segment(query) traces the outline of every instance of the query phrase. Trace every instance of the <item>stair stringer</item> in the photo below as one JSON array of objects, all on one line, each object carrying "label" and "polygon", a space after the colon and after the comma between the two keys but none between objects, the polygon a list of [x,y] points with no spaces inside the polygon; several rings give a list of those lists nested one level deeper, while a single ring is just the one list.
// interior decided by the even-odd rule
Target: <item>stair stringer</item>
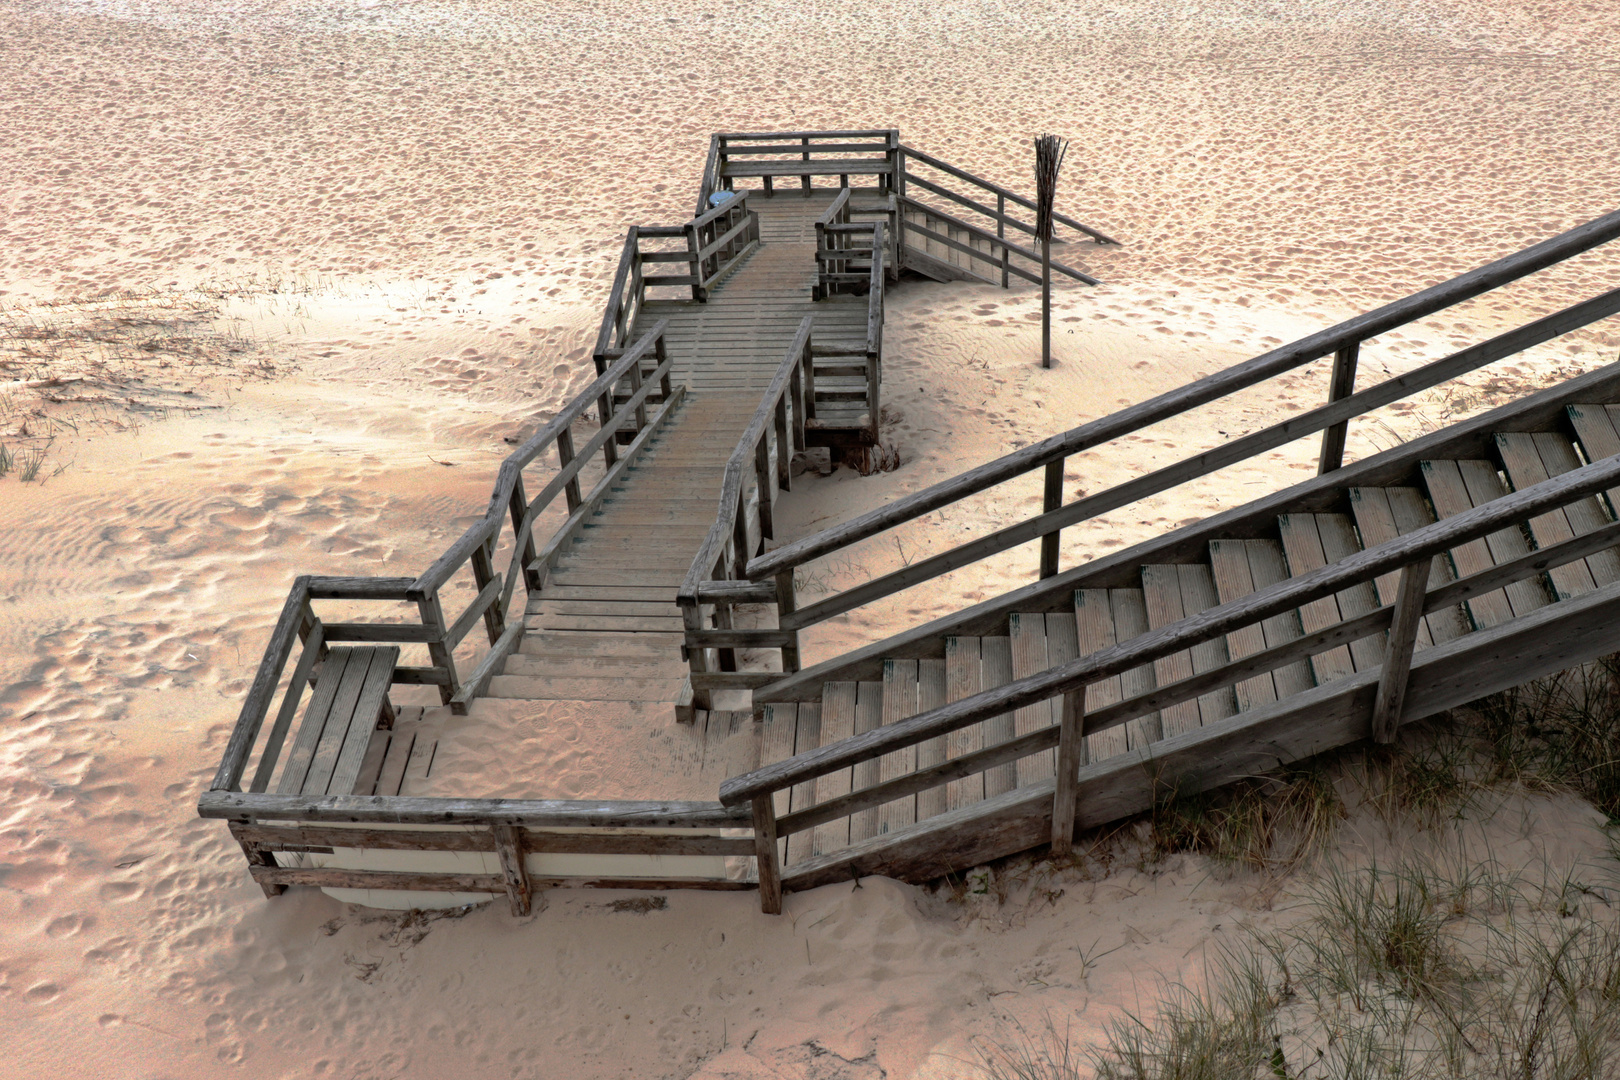
[{"label": "stair stringer", "polygon": [[[1092,828],[1146,811],[1170,788],[1190,793],[1222,786],[1365,738],[1381,671],[1375,668],[1079,769],[1077,829]],[[1401,723],[1408,723],[1620,650],[1620,582],[1543,609],[1415,654]],[[919,883],[1049,843],[1054,782],[1049,779],[798,864],[784,878],[785,889],[805,890],[867,874]]]}]

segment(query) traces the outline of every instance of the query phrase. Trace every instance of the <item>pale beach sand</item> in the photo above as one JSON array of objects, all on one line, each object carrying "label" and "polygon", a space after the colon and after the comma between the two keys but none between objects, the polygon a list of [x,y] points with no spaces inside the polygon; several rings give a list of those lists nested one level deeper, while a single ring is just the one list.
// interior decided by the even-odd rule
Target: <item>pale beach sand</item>
[{"label": "pale beach sand", "polygon": [[[1073,139],[1059,205],[1126,242],[1079,251],[1106,286],[1059,290],[1056,370],[1038,369],[1038,300],[1032,291],[906,283],[888,307],[886,396],[905,466],[889,475],[807,478],[783,519],[795,536],[1564,230],[1620,205],[1620,7],[1563,0],[940,2],[681,4],[420,0],[8,0],[0,12],[0,445],[45,455],[34,483],[0,477],[0,1077],[780,1077],[804,1080],[975,1076],[973,1038],[1073,1014],[1077,1039],[1150,1000],[1157,977],[1189,976],[1223,933],[1280,918],[1272,886],[1183,855],[1155,867],[1014,883],[1005,905],[874,880],[790,896],[783,918],[760,916],[753,895],[671,894],[657,911],[614,910],[623,894],[553,891],[533,918],[514,921],[502,902],[441,919],[347,908],[312,889],[265,901],[221,823],[197,820],[194,800],[210,778],[289,582],[296,573],[415,574],[474,520],[509,444],[578,393],[625,225],[680,222],[690,213],[711,130],[894,126],[915,146],[1027,191],[1030,135],[1050,129]],[[535,747],[546,795],[714,797],[720,775],[663,719],[587,710]],[[1368,370],[1396,371],[1616,284],[1620,254],[1599,252],[1368,347]],[[1072,463],[1076,482],[1094,490],[1321,401],[1322,367]],[[1360,455],[1522,388],[1614,359],[1620,335],[1611,323],[1498,366],[1464,395],[1389,410],[1350,445]],[[1260,460],[1072,535],[1065,558],[1099,553],[1309,475],[1305,448]],[[1504,863],[1561,867],[1605,857],[1600,816],[1573,799],[1531,798],[1481,828]],[[816,629],[806,649],[822,657],[1026,581],[1033,567],[1011,557]],[[868,575],[1028,513],[1039,501],[1034,479],[847,552],[831,577]],[[1350,858],[1409,842],[1359,817],[1343,826]],[[524,782],[506,762],[481,779],[493,792]]]}]

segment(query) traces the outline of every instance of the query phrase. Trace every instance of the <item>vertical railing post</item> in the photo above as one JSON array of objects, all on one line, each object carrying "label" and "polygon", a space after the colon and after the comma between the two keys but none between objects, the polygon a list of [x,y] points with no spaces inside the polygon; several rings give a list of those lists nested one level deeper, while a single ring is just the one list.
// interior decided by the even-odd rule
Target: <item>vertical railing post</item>
[{"label": "vertical railing post", "polygon": [[[1047,464],[1045,468],[1043,510],[1047,513],[1057,510],[1062,504],[1064,470],[1066,459],[1060,458]],[[1041,537],[1040,574],[1042,579],[1054,576],[1058,573],[1060,532],[1052,532]]]},{"label": "vertical railing post", "polygon": [[[1359,342],[1351,342],[1337,351],[1331,375],[1328,399],[1330,403],[1349,396],[1353,393],[1359,352]],[[1337,470],[1342,466],[1348,426],[1347,419],[1327,428],[1323,433],[1319,463],[1319,475]]]},{"label": "vertical railing post", "polygon": [[886,185],[880,181],[880,193],[885,194],[891,193],[904,198],[906,190],[906,163],[905,152],[900,143],[898,129],[890,129],[888,136],[888,150],[886,155],[891,169],[890,175]]},{"label": "vertical railing post", "polygon": [[[703,646],[693,643],[692,633],[705,629],[701,601],[694,597],[692,604],[682,603],[681,611],[687,644],[686,648],[689,671],[692,676],[700,676],[709,672],[707,652]],[[693,678],[692,709],[708,711],[712,708],[712,691],[706,687],[700,688],[695,685],[698,680]]]},{"label": "vertical railing post", "polygon": [[523,568],[525,587],[530,593],[541,589],[542,581],[539,569],[532,566],[538,555],[531,528],[527,533],[519,534],[527,511],[527,501],[521,468],[517,473],[509,503],[509,511],[514,529],[515,541],[522,549],[520,564]]},{"label": "vertical railing post", "polygon": [[525,917],[530,914],[532,901],[532,886],[528,875],[521,827],[497,824],[493,827],[494,841],[513,917]]},{"label": "vertical railing post", "polygon": [[[475,586],[479,594],[493,581],[500,578],[499,573],[493,569],[491,547],[493,539],[488,543],[478,545],[469,556],[475,580]],[[497,642],[505,630],[505,618],[500,604],[496,601],[485,608],[483,616],[489,641],[492,645]]]},{"label": "vertical railing post", "polygon": [[672,378],[671,369],[664,368],[665,362],[668,358],[665,336],[661,333],[654,341],[654,349],[657,368],[665,369],[660,381],[660,390],[663,401],[667,403],[672,398]]},{"label": "vertical railing post", "polygon": [[[779,629],[782,616],[791,615],[796,611],[796,594],[793,567],[775,575]],[[790,673],[800,670],[800,660],[797,630],[793,631],[794,645],[781,647],[783,671]]]},{"label": "vertical railing post", "polygon": [[808,335],[801,359],[801,366],[804,378],[803,393],[804,416],[806,421],[816,418],[817,412],[816,408],[814,362],[810,338]]},{"label": "vertical railing post", "polygon": [[1412,659],[1425,600],[1432,559],[1426,558],[1403,568],[1398,583],[1392,624],[1388,635],[1371,723],[1371,738],[1378,743],[1389,743],[1394,741],[1404,703]]},{"label": "vertical railing post", "polygon": [[[810,152],[809,152],[810,140],[809,136],[801,136],[801,143],[805,148],[801,155],[801,160],[807,163],[810,161]],[[810,172],[807,171],[801,176],[802,188],[807,197],[810,194],[812,189]]]},{"label": "vertical railing post", "polygon": [[688,263],[692,279],[691,283],[692,299],[699,302],[707,302],[707,291],[704,287],[704,267],[700,255],[702,248],[701,234],[697,226],[689,221],[685,227],[685,231],[688,247]]},{"label": "vertical railing post", "polygon": [[1085,687],[1063,694],[1062,700],[1051,836],[1052,854],[1059,856],[1067,855],[1072,848],[1074,827],[1077,809],[1078,769],[1084,762],[1084,711]]},{"label": "vertical railing post", "polygon": [[[767,432],[762,432],[755,448],[755,476],[758,489],[758,508],[761,536],[762,540],[774,538],[774,526],[772,487],[772,465],[770,459],[770,446]],[[738,578],[743,579],[745,575],[739,571]]]},{"label": "vertical railing post", "polygon": [[752,816],[761,909],[764,914],[779,915],[782,909],[782,886],[775,811],[772,793],[768,792],[752,800]]},{"label": "vertical railing post", "polygon": [[1009,287],[1009,276],[1010,254],[1005,242],[1006,215],[1005,208],[1005,194],[997,193],[997,236],[1004,242],[1000,245],[1001,253],[1000,261],[1001,267],[1001,287],[1005,289]]},{"label": "vertical railing post", "polygon": [[[565,426],[557,433],[556,444],[560,470],[570,465],[574,458],[575,453],[570,426]],[[565,484],[566,502],[571,515],[583,502],[577,474]],[[612,394],[614,390],[610,387],[607,393]],[[608,440],[609,444],[615,440]]]},{"label": "vertical railing post", "polygon": [[[437,589],[426,594],[418,602],[419,615],[423,624],[433,635],[427,645],[433,665],[446,671],[446,682],[439,685],[441,704],[450,704],[460,688],[452,654],[445,641],[447,629]],[[452,705],[452,712],[457,715],[466,715],[466,704]]]},{"label": "vertical railing post", "polygon": [[[641,360],[638,359],[629,369],[628,374],[632,396],[640,391],[643,384],[644,374],[641,367]],[[648,422],[646,401],[644,397],[635,407],[634,412],[636,433],[644,430]],[[621,431],[615,435],[625,434]]]},{"label": "vertical railing post", "polygon": [[[789,424],[788,407],[788,399],[785,395],[778,398],[773,407],[774,449],[774,466],[778,491],[791,491],[791,461],[793,453]],[[794,376],[790,375],[790,382],[795,381]]]}]

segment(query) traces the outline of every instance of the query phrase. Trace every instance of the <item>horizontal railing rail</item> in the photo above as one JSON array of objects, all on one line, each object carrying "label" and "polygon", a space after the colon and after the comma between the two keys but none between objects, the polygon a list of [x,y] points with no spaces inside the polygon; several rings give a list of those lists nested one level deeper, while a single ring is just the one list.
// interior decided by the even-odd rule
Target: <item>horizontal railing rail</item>
[{"label": "horizontal railing rail", "polygon": [[[1433,557],[1615,486],[1620,480],[1620,455],[1594,462],[1314,570],[1053,668],[726,780],[719,791],[723,806],[750,805],[760,852],[768,834],[773,855],[780,837],[1056,746],[1059,750],[1052,833],[1055,846],[1066,846],[1073,827],[1076,772],[1082,757],[1081,740],[1150,712],[1323,651],[1387,631],[1370,733],[1379,742],[1394,738],[1421,616],[1614,546],[1620,538],[1620,522],[1612,522],[1593,531],[1432,590],[1427,585]],[[1401,572],[1394,603],[1129,700],[1088,713],[1083,708],[1086,686],[1144,666],[1395,571]],[[777,819],[773,794],[1024,707],[1060,699],[1061,723]],[[774,871],[761,866],[761,880]]]},{"label": "horizontal railing rail", "polygon": [[[745,575],[754,582],[777,580],[803,566],[1008,481],[1045,469],[1042,513],[806,605],[796,604],[782,619],[783,628],[801,629],[1036,539],[1040,540],[1038,578],[1056,576],[1061,530],[1321,431],[1318,471],[1324,474],[1340,468],[1350,419],[1620,312],[1620,291],[1616,289],[1357,393],[1353,387],[1361,342],[1490,291],[1620,236],[1619,211],[1475,270],[1162,395],[1042,441],[812,535],[751,558]],[[1329,355],[1334,357],[1327,405],[1101,492],[1065,501],[1063,479],[1066,459],[1243,390]]]},{"label": "horizontal railing rail", "polygon": [[[1040,266],[1041,253],[1006,239],[952,215],[902,195],[898,201],[903,207],[924,212],[931,217],[946,221],[948,225],[990,245],[991,251],[976,249],[944,233],[902,218],[907,233],[916,233],[978,259],[996,262],[1005,275],[1013,274],[1038,285],[1042,279],[1039,273],[1010,262],[1009,255],[1017,255]],[[1098,279],[1065,264],[1054,261],[1050,263],[1053,270],[1088,285],[1100,284]]]},{"label": "horizontal railing rail", "polygon": [[[899,145],[903,185],[914,183],[925,190],[948,199],[959,205],[996,219],[1003,227],[1010,226],[1032,236],[1037,235],[1033,219],[1025,221],[1007,209],[1008,203],[1035,213],[1035,201],[906,144]],[[909,166],[912,161],[920,162],[929,167],[997,197],[997,206],[993,208],[986,204],[949,190],[940,183],[917,175]],[[1054,211],[1053,220],[1091,238],[1101,244],[1118,245],[1117,240],[1065,214]],[[897,183],[898,188],[904,193],[905,187]]]}]

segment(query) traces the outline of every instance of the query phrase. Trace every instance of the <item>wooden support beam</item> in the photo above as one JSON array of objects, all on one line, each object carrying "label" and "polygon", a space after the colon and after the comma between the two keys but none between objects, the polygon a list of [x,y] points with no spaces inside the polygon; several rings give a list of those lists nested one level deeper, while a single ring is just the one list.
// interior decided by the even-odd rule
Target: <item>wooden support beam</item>
[{"label": "wooden support beam", "polygon": [[[1060,508],[1062,504],[1063,481],[1066,459],[1060,458],[1045,465],[1043,511],[1049,513]],[[1061,532],[1055,531],[1042,536],[1039,575],[1043,579],[1057,575]]]},{"label": "wooden support beam", "polygon": [[782,909],[782,887],[773,796],[769,793],[752,800],[752,817],[761,909],[764,914],[779,915]]},{"label": "wooden support beam", "polygon": [[525,917],[530,914],[532,903],[532,889],[525,862],[525,852],[522,830],[515,826],[498,824],[492,830],[508,898],[514,917]]},{"label": "wooden support beam", "polygon": [[1071,852],[1078,795],[1078,769],[1084,762],[1084,688],[1063,695],[1058,748],[1050,849],[1054,855],[1065,856]]},{"label": "wooden support beam", "polygon": [[1403,567],[1399,580],[1393,620],[1386,645],[1371,723],[1371,736],[1375,742],[1388,743],[1394,740],[1405,698],[1418,627],[1425,605],[1427,584],[1433,559],[1425,558]]},{"label": "wooden support beam", "polygon": [[[1330,380],[1329,395],[1330,403],[1353,395],[1360,341],[1351,341],[1340,347],[1336,352]],[[1342,466],[1348,423],[1347,419],[1324,429],[1319,460],[1319,475],[1334,471]]]}]

